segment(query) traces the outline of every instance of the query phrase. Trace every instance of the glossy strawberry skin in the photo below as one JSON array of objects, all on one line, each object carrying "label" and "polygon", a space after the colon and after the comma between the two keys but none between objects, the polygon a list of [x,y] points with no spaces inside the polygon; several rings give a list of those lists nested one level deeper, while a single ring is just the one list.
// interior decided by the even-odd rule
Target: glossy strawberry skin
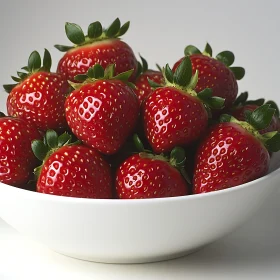
[{"label": "glossy strawberry skin", "polygon": [[57,68],[57,72],[65,74],[68,80],[75,81],[74,77],[79,74],[85,74],[88,70],[91,67],[98,63],[105,69],[109,64],[116,64],[115,73],[116,75],[129,70],[134,69],[134,72],[130,78],[131,81],[133,81],[135,77],[137,69],[137,60],[132,50],[129,45],[122,41],[118,39],[109,39],[83,46],[77,47],[68,51],[60,60]]},{"label": "glossy strawberry skin", "polygon": [[194,184],[194,194],[215,191],[232,187],[254,180],[266,174],[268,170],[270,157],[268,152],[260,141],[238,124],[232,123],[222,123],[215,126],[207,137],[203,141],[197,152],[195,163]]},{"label": "glossy strawberry skin", "polygon": [[112,154],[118,151],[135,127],[139,113],[139,106],[137,98],[135,94],[131,88],[123,82],[116,80],[98,80],[98,81],[84,85],[79,89],[73,91],[67,98],[65,103],[66,119],[73,133],[87,145],[96,149],[105,154]]},{"label": "glossy strawberry skin", "polygon": [[110,168],[108,164],[97,151],[88,147],[81,145],[73,145],[71,146],[65,146],[59,149],[52,154],[50,156],[44,163],[39,177],[37,183],[37,191],[42,193],[63,196],[86,198],[112,198],[112,181]]},{"label": "glossy strawberry skin", "polygon": [[31,141],[35,139],[40,139],[41,136],[37,129],[31,124],[23,120],[17,118],[9,117],[2,117],[0,120],[0,181],[7,184],[18,186],[25,184],[31,179],[33,174],[33,169],[37,166],[38,162],[32,151],[31,146]]},{"label": "glossy strawberry skin", "polygon": [[[248,104],[243,106],[235,108],[230,111],[230,114],[238,120],[241,121],[245,121],[245,113],[246,111],[250,111],[252,112],[260,106],[252,104]],[[270,125],[265,129],[258,131],[262,134],[269,132],[276,131],[278,131],[278,120],[275,115],[274,117],[273,115]]]},{"label": "glossy strawberry skin", "polygon": [[147,139],[155,152],[158,153],[171,151],[176,146],[186,146],[199,138],[207,127],[208,119],[208,114],[203,104],[199,99],[173,87],[163,87],[155,90],[146,100],[143,105],[143,112],[144,128]]},{"label": "glossy strawberry skin", "polygon": [[185,181],[178,170],[171,166],[169,163],[162,160],[155,159],[143,158],[138,154],[130,157],[120,166],[117,172],[116,183],[116,191],[119,198],[124,199],[156,198],[165,197],[183,196],[188,194],[188,189]]},{"label": "glossy strawberry skin", "polygon": [[148,70],[142,74],[136,79],[135,84],[136,87],[135,92],[139,100],[140,104],[153,92],[153,90],[148,81],[148,79],[149,79],[159,84],[163,83],[164,78],[161,72],[152,70]]},{"label": "glossy strawberry skin", "polygon": [[68,129],[64,111],[64,104],[69,87],[66,79],[56,73],[40,72],[36,72],[12,89],[7,99],[7,111],[9,115],[32,122],[39,130],[44,131],[48,129],[53,129],[57,131],[64,131]]},{"label": "glossy strawberry skin", "polygon": [[[238,92],[238,85],[234,75],[232,71],[225,65],[221,62],[213,58],[200,54],[195,54],[190,56],[192,64],[193,75],[197,69],[198,71],[198,82],[195,88],[195,92],[199,92],[206,88],[211,88],[213,91],[213,96],[221,97],[225,99],[225,107],[227,108],[231,106],[235,100]],[[178,62],[174,63],[173,70],[174,72],[178,66],[183,59],[182,57]]]}]

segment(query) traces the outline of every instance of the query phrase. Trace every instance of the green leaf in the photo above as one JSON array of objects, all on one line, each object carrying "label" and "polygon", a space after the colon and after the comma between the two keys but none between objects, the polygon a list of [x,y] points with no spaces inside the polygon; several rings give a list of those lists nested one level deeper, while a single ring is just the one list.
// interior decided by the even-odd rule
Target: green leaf
[{"label": "green leaf", "polygon": [[233,105],[235,106],[242,105],[245,103],[248,98],[248,92],[246,91],[247,92],[243,92],[235,99],[237,100],[235,100]]},{"label": "green leaf", "polygon": [[186,47],[184,51],[185,56],[191,55],[194,54],[201,54],[200,50],[194,46],[192,45],[190,45]]},{"label": "green leaf", "polygon": [[115,72],[115,64],[111,64],[107,66],[104,72],[104,77],[105,79],[109,79],[113,77]]},{"label": "green leaf", "polygon": [[186,56],[181,62],[175,71],[174,76],[174,82],[180,86],[185,87],[188,85],[192,76],[192,66],[191,61],[189,56]]},{"label": "green leaf", "polygon": [[129,28],[130,24],[130,21],[127,22],[121,26],[121,27],[117,35],[119,37],[125,34]]},{"label": "green leaf", "polygon": [[73,78],[77,81],[78,81],[82,82],[85,81],[88,77],[86,74],[79,74],[77,75]]},{"label": "green leaf", "polygon": [[51,148],[56,148],[58,145],[58,137],[57,133],[53,130],[47,130],[45,136],[47,145]]},{"label": "green leaf", "polygon": [[13,76],[11,76],[12,80],[16,82],[17,83],[21,81],[21,79],[17,77]]},{"label": "green leaf", "polygon": [[232,65],[235,59],[235,57],[233,53],[229,51],[224,51],[222,52],[221,52],[216,56],[217,60],[218,60],[223,63],[227,66],[228,66]]},{"label": "green leaf", "polygon": [[0,110],[0,118],[5,117],[7,116],[2,112]]},{"label": "green leaf", "polygon": [[200,91],[197,95],[200,99],[205,100],[203,99],[208,99],[212,97],[212,94],[213,92],[211,88],[205,88],[204,90]]},{"label": "green leaf", "polygon": [[43,161],[45,158],[48,152],[48,147],[42,142],[44,141],[38,140],[33,140],[31,146],[33,152],[36,157],[41,161]]},{"label": "green leaf", "polygon": [[115,76],[114,75],[114,79],[123,81],[127,81],[128,79],[132,74],[134,70],[135,69],[130,69],[132,70],[129,70],[125,72],[123,72]]},{"label": "green leaf", "polygon": [[148,81],[150,86],[153,88],[156,88],[161,87],[163,86],[155,82],[148,78],[147,79]]},{"label": "green leaf", "polygon": [[120,28],[121,24],[119,18],[116,18],[112,24],[110,26],[105,32],[105,35],[110,38],[114,37],[120,30]]},{"label": "green leaf", "polygon": [[90,67],[87,72],[87,76],[90,78],[94,78],[95,76],[95,74],[94,67]]},{"label": "green leaf", "polygon": [[61,147],[62,147],[62,146],[71,142],[71,138],[72,138],[70,134],[69,136],[69,134],[65,132],[59,136],[58,139],[58,145],[56,146]]},{"label": "green leaf", "polygon": [[142,64],[138,61],[137,66],[137,70],[136,77],[138,77],[142,74],[143,70],[142,68]]},{"label": "green leaf", "polygon": [[74,23],[72,23],[66,22],[65,27],[65,31],[68,38],[71,42],[77,45],[81,44],[85,42],[85,36],[83,32],[83,31],[80,26]]},{"label": "green leaf", "polygon": [[279,109],[277,105],[274,101],[270,100],[265,103],[268,104],[269,104],[271,108],[275,109],[275,115],[278,119],[280,114],[279,113]]},{"label": "green leaf", "polygon": [[28,66],[25,66],[20,69],[27,71],[28,72],[30,72],[30,68],[29,70]]},{"label": "green leaf", "polygon": [[168,64],[166,64],[165,71],[165,76],[168,81],[168,82],[173,83],[174,81],[174,76],[172,71]]},{"label": "green leaf", "polygon": [[272,108],[271,109],[269,104],[264,104],[253,111],[249,117],[247,121],[256,129],[259,130],[266,129],[264,128],[268,127],[271,122],[273,116],[275,112],[275,109]]},{"label": "green leaf", "polygon": [[265,100],[264,98],[260,98],[260,99],[253,100],[249,100],[244,103],[247,105],[255,105],[260,106],[264,104]]},{"label": "green leaf", "polygon": [[148,69],[148,64],[146,60],[139,54],[140,57],[142,62],[142,73],[145,73]]},{"label": "green leaf", "polygon": [[181,167],[184,166],[186,160],[186,156],[185,151],[183,148],[179,147],[174,147],[176,148],[173,148],[170,154],[170,161],[175,163],[176,168],[177,167]]},{"label": "green leaf", "polygon": [[134,134],[133,137],[133,141],[136,148],[139,152],[144,152],[145,150],[144,146],[142,142],[137,134]]},{"label": "green leaf", "polygon": [[196,68],[195,74],[192,76],[188,86],[190,89],[194,89],[196,87],[198,80],[198,71]]},{"label": "green leaf", "polygon": [[59,45],[57,44],[53,46],[55,47],[55,48],[62,52],[66,52],[75,47],[71,46],[69,46]]},{"label": "green leaf", "polygon": [[230,67],[230,69],[233,73],[236,79],[236,80],[240,80],[244,77],[245,73],[245,69],[241,67]]},{"label": "green leaf", "polygon": [[17,74],[20,78],[22,80],[23,80],[29,75],[27,73],[21,72],[18,71]]},{"label": "green leaf", "polygon": [[134,83],[130,82],[126,82],[126,83],[130,88],[135,89],[136,89],[136,87]]},{"label": "green leaf", "polygon": [[160,73],[161,72],[163,71],[162,67],[158,64],[156,62],[156,66]]},{"label": "green leaf", "polygon": [[222,114],[220,117],[220,123],[229,122],[231,121],[232,116],[231,116],[227,114]]},{"label": "green leaf", "polygon": [[88,37],[91,38],[97,38],[101,36],[103,31],[102,28],[101,22],[97,21],[92,23],[88,26]]},{"label": "green leaf", "polygon": [[46,48],[44,52],[43,62],[43,66],[44,70],[49,72],[51,68],[52,62],[51,56],[49,51]]},{"label": "green leaf", "polygon": [[275,136],[278,132],[276,131],[271,131],[273,132],[268,132],[264,134],[262,134],[262,140],[265,142]]},{"label": "green leaf", "polygon": [[93,78],[97,79],[105,77],[104,76],[104,68],[99,64],[95,64],[93,68],[94,72],[94,76]]},{"label": "green leaf", "polygon": [[41,65],[41,59],[40,55],[37,51],[33,51],[29,57],[28,62],[28,68],[33,72],[35,70],[36,70],[40,69]]},{"label": "green leaf", "polygon": [[179,171],[187,183],[190,185],[192,184],[191,180],[188,174],[187,173],[186,169],[184,168],[186,167],[182,167],[178,168]]},{"label": "green leaf", "polygon": [[280,134],[278,133],[276,134],[270,139],[265,142],[265,144],[267,148],[270,152],[278,152],[280,149]]},{"label": "green leaf", "polygon": [[212,58],[212,49],[209,43],[207,43],[204,50],[204,53],[209,54]]},{"label": "green leaf", "polygon": [[210,99],[207,104],[208,104],[208,106],[212,109],[222,109],[224,107],[225,99],[224,99],[220,97],[214,96],[211,98]]},{"label": "green leaf", "polygon": [[3,86],[4,90],[8,93],[10,93],[12,90],[17,84],[6,84],[4,85]]},{"label": "green leaf", "polygon": [[250,118],[252,113],[252,111],[248,110],[246,110],[244,111],[245,121],[249,123]]}]

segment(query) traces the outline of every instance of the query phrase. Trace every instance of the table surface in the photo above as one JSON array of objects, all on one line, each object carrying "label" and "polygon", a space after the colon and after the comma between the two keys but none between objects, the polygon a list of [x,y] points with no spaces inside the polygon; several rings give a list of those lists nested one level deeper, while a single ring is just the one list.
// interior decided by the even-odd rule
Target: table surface
[{"label": "table surface", "polygon": [[278,188],[266,201],[255,215],[244,225],[226,237],[191,255],[174,260],[149,264],[133,265],[114,265],[86,262],[60,255],[20,234],[0,219],[0,280],[35,279],[74,279],[84,280],[91,279],[123,279],[145,279],[207,279],[231,279],[280,279],[280,225],[279,221],[280,203],[280,189]]}]

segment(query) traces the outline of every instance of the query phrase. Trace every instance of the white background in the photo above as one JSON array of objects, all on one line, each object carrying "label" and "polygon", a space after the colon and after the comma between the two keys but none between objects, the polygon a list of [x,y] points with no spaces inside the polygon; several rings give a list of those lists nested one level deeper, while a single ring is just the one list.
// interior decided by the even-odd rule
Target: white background
[{"label": "white background", "polygon": [[[36,49],[42,54],[44,48],[48,48],[53,56],[53,71],[55,71],[57,62],[62,54],[53,48],[54,44],[69,44],[63,29],[65,21],[78,23],[86,30],[89,23],[98,20],[107,26],[118,16],[122,22],[131,21],[130,31],[122,38],[134,49],[136,54],[140,53],[148,60],[151,67],[158,63],[163,66],[166,62],[171,65],[183,55],[184,46],[192,43],[202,49],[207,41],[212,45],[214,54],[226,49],[233,51],[236,57],[235,66],[243,66],[246,70],[245,78],[239,83],[241,91],[248,90],[253,98],[265,97],[280,102],[279,78],[280,20],[279,14],[280,6],[279,1],[250,1],[246,0],[224,1],[175,1],[120,1],[104,1],[100,0],[82,1],[30,1],[8,1],[0,0],[0,28],[1,40],[0,63],[0,84],[11,83],[10,75],[15,75],[17,70],[26,65],[29,54]],[[0,279],[56,279],[206,279],[246,279],[280,279],[280,248],[279,244],[280,228],[279,224],[280,196],[277,191],[246,225],[228,237],[191,256],[174,261],[145,265],[108,265],[77,261],[57,254],[17,233],[0,220]],[[0,109],[5,110],[6,93],[2,92]]]}]

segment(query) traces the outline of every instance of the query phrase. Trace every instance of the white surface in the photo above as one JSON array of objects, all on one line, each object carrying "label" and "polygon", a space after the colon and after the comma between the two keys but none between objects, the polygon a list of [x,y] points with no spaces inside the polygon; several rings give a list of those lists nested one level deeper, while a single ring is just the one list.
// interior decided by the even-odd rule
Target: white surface
[{"label": "white surface", "polygon": [[153,280],[160,279],[164,280],[207,279],[225,280],[230,279],[257,279],[276,280],[280,278],[280,270],[279,266],[280,258],[279,242],[280,230],[279,219],[280,203],[280,191],[274,193],[248,223],[227,237],[206,247],[200,251],[186,257],[170,261],[141,265],[114,265],[93,263],[69,258],[58,254],[18,233],[0,220],[0,280],[35,279],[50,279],[85,280],[94,279],[103,280],[107,279],[122,280],[146,279]]},{"label": "white surface", "polygon": [[[16,73],[20,67],[25,65],[29,54],[36,48],[42,54],[44,46],[50,50],[55,61],[62,55],[52,47],[54,43],[68,44],[63,27],[65,21],[80,23],[84,28],[92,21],[99,20],[108,25],[118,15],[122,21],[131,20],[131,28],[124,38],[134,49],[148,59],[151,66],[156,62],[162,65],[175,62],[183,53],[184,46],[190,43],[202,48],[207,40],[212,45],[215,53],[225,49],[234,51],[237,65],[246,67],[246,77],[239,83],[241,91],[248,90],[255,98],[263,96],[280,102],[278,86],[279,76],[279,34],[280,19],[279,14],[280,2],[275,0],[259,1],[247,0],[225,1],[221,0],[203,1],[186,1],[172,0],[172,7],[170,2],[145,0],[137,1],[100,1],[92,0],[84,1],[30,0],[22,1],[11,0],[9,1],[0,1],[0,30],[1,34],[0,69],[0,83],[11,83],[9,76]],[[250,222],[228,237],[191,256],[173,261],[147,265],[104,265],[79,261],[58,255],[20,235],[3,223],[0,224],[0,280],[14,279],[55,279],[90,279],[206,279],[280,279],[280,247],[279,243],[280,229],[279,221],[280,195],[278,190],[266,203]],[[5,93],[1,97],[1,110],[5,107]]]}]

